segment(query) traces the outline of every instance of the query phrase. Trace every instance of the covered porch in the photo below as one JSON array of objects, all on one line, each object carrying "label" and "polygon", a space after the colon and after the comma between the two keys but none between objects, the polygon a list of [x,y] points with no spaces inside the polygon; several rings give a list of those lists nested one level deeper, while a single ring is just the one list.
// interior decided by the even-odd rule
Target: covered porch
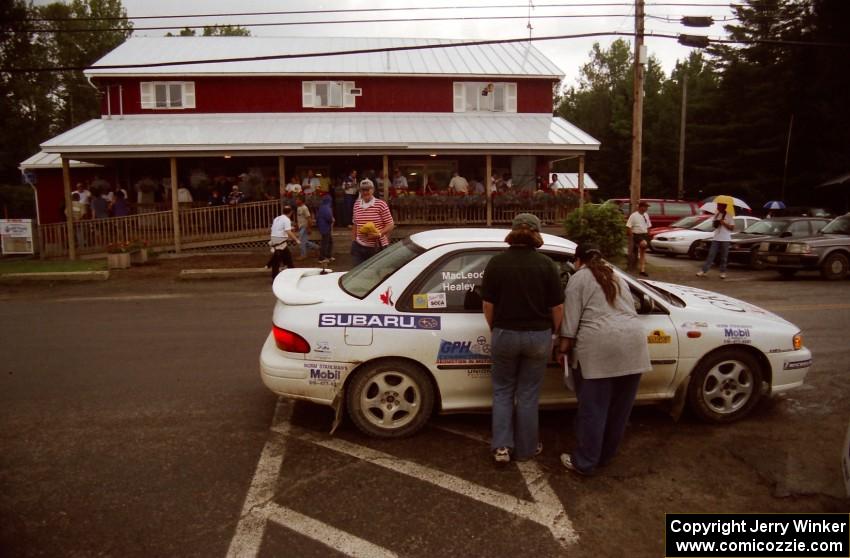
[{"label": "covered porch", "polygon": [[[279,213],[283,187],[294,174],[301,178],[311,169],[321,180],[320,191],[339,198],[339,178],[354,170],[375,181],[379,196],[386,198],[398,224],[485,225],[508,223],[519,210],[533,211],[545,221],[557,222],[583,200],[584,153],[598,148],[598,142],[561,118],[538,114],[462,114],[322,113],[310,114],[187,115],[93,120],[42,144],[43,150],[61,160],[61,188],[66,207],[70,207],[73,182],[70,159],[100,165],[101,179],[127,191],[135,213],[125,217],[73,221],[69,214],[61,224],[41,219],[39,243],[45,257],[103,252],[112,243],[141,239],[153,247],[178,251],[186,248],[266,238],[271,221]],[[546,181],[553,162],[566,159],[574,160],[577,168],[577,195],[540,191],[539,182]],[[213,190],[228,189],[235,178],[250,188],[250,200],[234,205],[208,206]],[[483,193],[458,196],[444,190],[454,171],[470,180],[483,181]],[[158,198],[143,200],[138,191],[147,179],[164,189]],[[509,175],[514,185],[508,192],[493,191],[491,180],[502,175]],[[410,189],[401,192],[390,185],[394,168],[406,176]],[[193,191],[192,203],[179,203],[177,190],[181,184]],[[318,203],[319,196],[307,197],[308,205]]]}]

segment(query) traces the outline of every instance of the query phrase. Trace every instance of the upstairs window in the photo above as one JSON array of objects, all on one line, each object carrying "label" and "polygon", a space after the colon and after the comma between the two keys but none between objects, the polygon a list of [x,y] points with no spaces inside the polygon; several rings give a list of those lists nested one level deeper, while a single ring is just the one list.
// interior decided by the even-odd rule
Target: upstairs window
[{"label": "upstairs window", "polygon": [[350,108],[356,106],[356,97],[361,95],[362,91],[355,87],[355,82],[341,81],[304,81],[302,84],[302,104],[304,108]]},{"label": "upstairs window", "polygon": [[146,109],[178,109],[195,108],[195,93],[194,82],[141,82],[140,86],[141,90],[141,108]]},{"label": "upstairs window", "polygon": [[516,83],[468,82],[454,82],[454,112],[517,112],[517,90]]}]

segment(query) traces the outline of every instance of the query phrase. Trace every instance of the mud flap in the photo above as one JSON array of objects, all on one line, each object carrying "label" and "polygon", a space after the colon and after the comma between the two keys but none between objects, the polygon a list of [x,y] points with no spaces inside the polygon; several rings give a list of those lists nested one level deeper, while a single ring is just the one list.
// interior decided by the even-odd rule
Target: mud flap
[{"label": "mud flap", "polygon": [[342,420],[344,407],[343,400],[343,392],[341,384],[340,387],[336,392],[335,396],[331,404],[335,414],[329,434],[333,435],[340,424]]},{"label": "mud flap", "polygon": [[668,412],[674,422],[678,422],[683,412],[687,398],[688,387],[691,379],[689,374],[684,381],[680,385],[677,389],[673,399],[671,400]]}]

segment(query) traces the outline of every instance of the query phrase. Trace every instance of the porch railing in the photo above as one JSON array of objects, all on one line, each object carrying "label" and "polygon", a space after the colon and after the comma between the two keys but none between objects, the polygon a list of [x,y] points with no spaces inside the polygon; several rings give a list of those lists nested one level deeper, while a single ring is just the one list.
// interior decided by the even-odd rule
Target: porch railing
[{"label": "porch railing", "polygon": [[[280,201],[273,200],[260,202],[208,207],[181,207],[179,211],[181,243],[188,244],[266,235],[273,220],[280,212]],[[123,217],[76,221],[74,226],[77,249],[80,254],[103,253],[112,244],[143,239],[152,247],[172,246],[174,242],[172,211],[156,211]],[[487,225],[486,206],[439,205],[415,204],[402,205],[390,205],[396,225]],[[493,208],[492,222],[499,225],[508,224],[518,212],[528,211],[536,214],[544,223],[553,224],[562,222],[571,208],[565,207],[548,207],[498,206]],[[69,254],[66,223],[40,225],[38,242],[41,254],[46,257],[57,257]]]}]

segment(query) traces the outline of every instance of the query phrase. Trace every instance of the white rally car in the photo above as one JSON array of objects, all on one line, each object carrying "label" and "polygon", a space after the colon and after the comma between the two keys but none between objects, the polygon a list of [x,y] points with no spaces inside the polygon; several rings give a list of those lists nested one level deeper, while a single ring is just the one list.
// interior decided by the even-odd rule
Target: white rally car
[{"label": "white rally car", "polygon": [[[444,413],[484,410],[491,408],[490,333],[481,310],[480,285],[488,259],[506,249],[504,229],[447,229],[418,233],[392,245],[347,273],[301,268],[284,270],[272,284],[277,300],[273,315],[273,327],[260,353],[260,367],[263,383],[276,394],[333,406],[339,423],[344,408],[358,428],[371,436],[388,437],[408,436],[422,427],[434,411]],[[801,386],[811,364],[811,353],[803,346],[799,328],[776,315],[745,302],[705,290],[651,281],[639,281],[625,274],[645,331],[654,369],[642,377],[637,402],[684,401],[704,420],[727,423],[745,416],[763,396]],[[541,408],[561,407],[575,402],[575,394],[564,387],[561,369],[553,362],[548,368],[541,395]],[[561,270],[564,286],[571,271],[575,243],[546,233],[541,251],[551,257]]]}]

